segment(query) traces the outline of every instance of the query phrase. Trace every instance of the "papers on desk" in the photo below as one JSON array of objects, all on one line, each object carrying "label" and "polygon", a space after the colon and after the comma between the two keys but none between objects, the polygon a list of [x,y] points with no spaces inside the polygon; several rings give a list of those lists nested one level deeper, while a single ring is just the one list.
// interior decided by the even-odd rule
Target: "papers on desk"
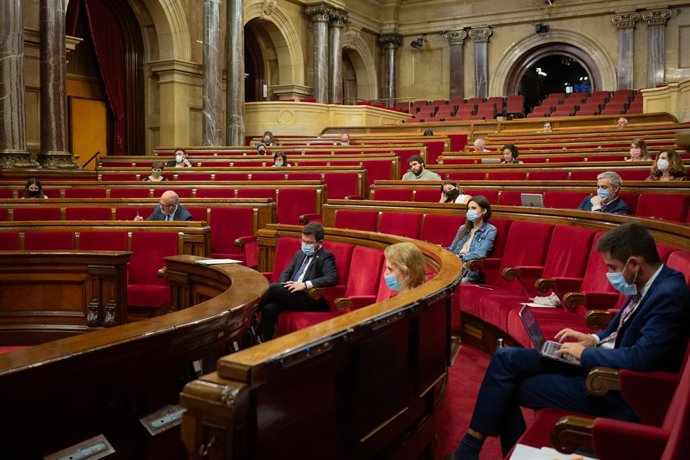
[{"label": "papers on desk", "polygon": [[521,303],[521,306],[527,306],[537,308],[556,308],[556,307],[551,305],[547,305],[536,303]]},{"label": "papers on desk", "polygon": [[208,266],[210,265],[229,264],[240,264],[243,262],[242,261],[234,259],[204,259],[202,260],[198,260],[197,259],[196,264]]},{"label": "papers on desk", "polygon": [[563,454],[552,448],[545,447],[539,448],[532,447],[520,444],[517,444],[509,460],[590,460],[595,459],[592,457],[585,456],[581,454]]},{"label": "papers on desk", "polygon": [[589,460],[594,459],[594,457],[590,457],[580,454],[563,454],[549,447],[542,447],[541,449],[534,447],[527,446],[523,444],[517,444],[513,453],[510,457],[510,460]]}]

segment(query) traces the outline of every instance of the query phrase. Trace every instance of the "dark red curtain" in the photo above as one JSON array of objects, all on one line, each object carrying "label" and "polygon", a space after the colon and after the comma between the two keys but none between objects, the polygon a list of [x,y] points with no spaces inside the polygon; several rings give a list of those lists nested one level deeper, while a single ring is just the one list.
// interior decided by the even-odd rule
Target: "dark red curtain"
[{"label": "dark red curtain", "polygon": [[71,0],[66,19],[66,32],[71,35],[75,33],[80,12],[84,12],[92,39],[98,65],[105,88],[106,96],[115,121],[113,129],[114,154],[124,154],[125,137],[125,51],[122,31],[115,17],[103,0]]}]

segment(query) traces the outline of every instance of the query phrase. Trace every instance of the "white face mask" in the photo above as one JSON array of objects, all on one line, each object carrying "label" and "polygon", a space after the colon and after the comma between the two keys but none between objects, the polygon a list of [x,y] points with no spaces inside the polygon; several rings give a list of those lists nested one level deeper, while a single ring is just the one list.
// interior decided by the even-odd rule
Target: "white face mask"
[{"label": "white face mask", "polygon": [[660,158],[662,159],[657,160],[657,167],[660,171],[664,172],[669,169],[670,163],[669,165],[669,161],[666,159]]},{"label": "white face mask", "polygon": [[175,158],[177,163],[181,163],[183,160],[183,155],[179,154],[177,154]]}]

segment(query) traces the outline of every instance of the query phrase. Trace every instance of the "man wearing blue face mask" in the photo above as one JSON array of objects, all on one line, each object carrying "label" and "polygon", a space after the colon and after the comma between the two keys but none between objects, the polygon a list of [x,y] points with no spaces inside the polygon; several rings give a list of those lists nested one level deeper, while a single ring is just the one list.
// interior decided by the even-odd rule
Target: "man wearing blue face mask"
[{"label": "man wearing blue face mask", "polygon": [[626,215],[631,214],[630,210],[625,202],[618,195],[622,186],[622,179],[617,173],[610,171],[601,173],[597,177],[597,194],[593,196],[587,196],[577,208],[578,210],[603,212],[615,214]]},{"label": "man wearing blue face mask", "polygon": [[467,433],[454,453],[454,459],[477,459],[485,436],[499,436],[505,456],[526,428],[520,407],[539,408],[556,408],[595,416],[634,421],[640,421],[637,415],[616,391],[600,397],[587,394],[585,382],[588,370],[600,366],[645,372],[660,371],[678,371],[683,359],[690,332],[690,294],[682,274],[664,265],[660,260],[653,237],[642,225],[628,222],[602,236],[596,247],[609,270],[608,277],[610,283],[621,293],[628,296],[624,305],[605,330],[592,335],[569,329],[562,330],[554,337],[563,343],[558,353],[571,355],[581,360],[580,367],[541,357],[535,349],[501,348],[493,355],[480,389],[472,419]]},{"label": "man wearing blue face mask", "polygon": [[327,306],[323,300],[313,300],[307,294],[308,289],[335,286],[338,279],[334,255],[323,247],[324,229],[321,223],[308,223],[303,229],[301,249],[296,252],[290,265],[282,272],[278,283],[271,283],[266,296],[260,308],[262,314],[261,323],[261,333],[264,340],[272,339],[277,318],[282,311],[315,311],[326,310]]}]

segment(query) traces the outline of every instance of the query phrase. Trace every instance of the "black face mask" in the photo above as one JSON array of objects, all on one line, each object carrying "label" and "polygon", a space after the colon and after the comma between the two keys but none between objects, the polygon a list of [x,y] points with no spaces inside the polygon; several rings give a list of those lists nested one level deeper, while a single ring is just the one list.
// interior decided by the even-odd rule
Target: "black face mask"
[{"label": "black face mask", "polygon": [[460,192],[458,189],[454,189],[446,193],[446,203],[451,203],[455,201],[460,194]]},{"label": "black face mask", "polygon": [[36,198],[41,197],[41,193],[39,189],[39,191],[33,191],[27,190],[25,193],[25,197],[28,198]]}]

